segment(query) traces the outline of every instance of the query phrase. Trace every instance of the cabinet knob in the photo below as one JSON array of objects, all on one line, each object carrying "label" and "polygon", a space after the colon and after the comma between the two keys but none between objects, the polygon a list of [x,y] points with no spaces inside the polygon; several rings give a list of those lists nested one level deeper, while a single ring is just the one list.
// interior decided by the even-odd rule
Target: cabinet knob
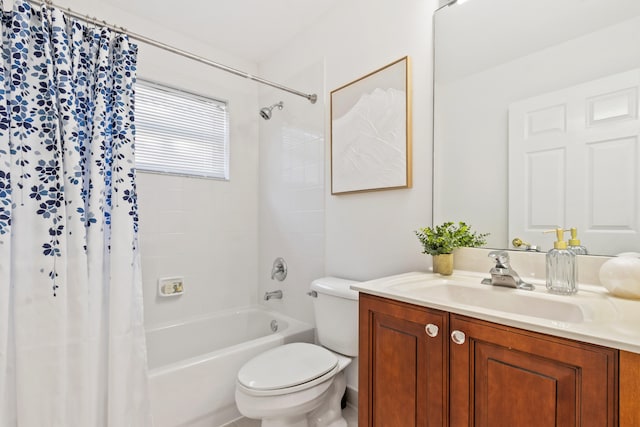
[{"label": "cabinet knob", "polygon": [[437,336],[439,332],[439,328],[437,325],[430,323],[425,326],[425,330],[428,336],[433,338]]},{"label": "cabinet knob", "polygon": [[466,339],[466,336],[464,332],[458,330],[454,330],[451,334],[451,338],[454,343],[460,345],[464,344]]}]

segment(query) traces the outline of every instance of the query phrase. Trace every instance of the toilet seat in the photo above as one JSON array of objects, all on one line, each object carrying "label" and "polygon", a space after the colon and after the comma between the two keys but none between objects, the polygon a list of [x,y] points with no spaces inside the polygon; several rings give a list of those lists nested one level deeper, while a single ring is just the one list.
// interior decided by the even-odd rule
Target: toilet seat
[{"label": "toilet seat", "polygon": [[245,393],[256,396],[271,396],[291,393],[312,387],[333,377],[339,369],[338,357],[327,349],[313,344],[305,343],[291,343],[271,349],[255,357],[245,364],[240,370],[237,377],[237,385],[242,388]]}]

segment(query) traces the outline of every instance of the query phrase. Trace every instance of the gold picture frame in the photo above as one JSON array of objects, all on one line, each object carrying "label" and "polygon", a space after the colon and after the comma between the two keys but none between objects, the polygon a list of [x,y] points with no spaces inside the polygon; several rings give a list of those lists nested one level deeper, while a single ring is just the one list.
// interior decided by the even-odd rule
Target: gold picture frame
[{"label": "gold picture frame", "polygon": [[410,61],[406,56],[330,92],[331,142],[331,195],[408,188],[412,186]]}]

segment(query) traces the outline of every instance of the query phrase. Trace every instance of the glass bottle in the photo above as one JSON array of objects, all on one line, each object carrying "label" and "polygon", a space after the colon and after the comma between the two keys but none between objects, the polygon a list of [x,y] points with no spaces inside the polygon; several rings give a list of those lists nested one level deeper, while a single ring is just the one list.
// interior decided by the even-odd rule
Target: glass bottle
[{"label": "glass bottle", "polygon": [[554,243],[554,248],[549,251],[546,256],[546,286],[548,291],[552,293],[567,295],[574,294],[578,291],[576,280],[577,273],[576,262],[576,254],[567,248],[567,242],[563,240],[564,229],[559,228],[554,231],[557,233],[557,239]]},{"label": "glass bottle", "polygon": [[577,228],[573,228],[564,231],[571,231],[571,238],[568,243],[568,249],[572,250],[576,255],[586,255],[588,254],[586,246],[581,245],[580,241],[577,237]]}]

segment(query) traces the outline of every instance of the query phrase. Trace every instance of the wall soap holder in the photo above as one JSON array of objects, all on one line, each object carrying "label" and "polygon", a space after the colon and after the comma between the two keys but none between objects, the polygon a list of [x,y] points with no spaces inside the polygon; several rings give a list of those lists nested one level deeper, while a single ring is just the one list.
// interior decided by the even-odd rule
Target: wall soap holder
[{"label": "wall soap holder", "polygon": [[184,293],[184,277],[169,277],[167,278],[158,278],[158,292],[159,296],[164,297],[171,297],[180,295]]}]

